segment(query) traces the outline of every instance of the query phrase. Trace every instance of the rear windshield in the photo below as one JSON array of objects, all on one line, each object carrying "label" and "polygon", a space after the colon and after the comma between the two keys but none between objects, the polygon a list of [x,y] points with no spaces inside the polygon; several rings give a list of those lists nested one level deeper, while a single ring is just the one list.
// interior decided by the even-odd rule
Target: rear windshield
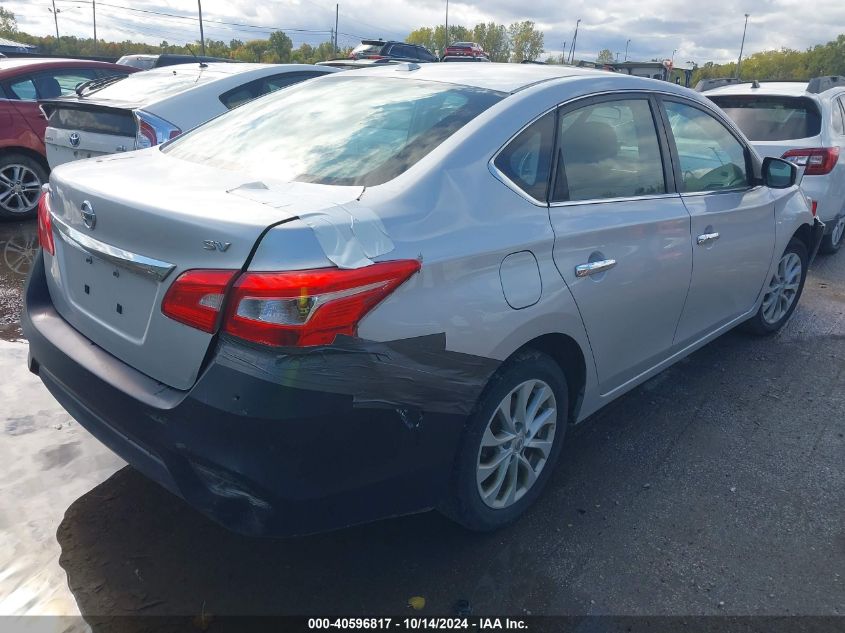
[{"label": "rear windshield", "polygon": [[188,68],[170,67],[165,70],[154,70],[130,75],[126,80],[110,84],[101,89],[89,92],[87,96],[95,94],[97,99],[119,101],[133,103],[149,103],[166,98],[191,88],[220,78],[221,74],[198,69],[197,65],[192,64]]},{"label": "rear windshield", "polygon": [[819,110],[814,101],[805,97],[789,97],[757,95],[740,95],[736,96],[714,96],[710,98],[733,119],[747,137],[752,141],[776,141],[798,139],[816,136],[820,133],[821,123]]},{"label": "rear windshield", "polygon": [[504,97],[501,93],[443,83],[370,76],[357,78],[340,74],[309,81],[252,101],[165,145],[161,150],[177,158],[277,179],[335,185],[373,186],[386,182],[404,172],[471,120]]},{"label": "rear windshield", "polygon": [[353,49],[352,54],[355,55],[375,54],[379,54],[384,46],[385,45],[376,45],[360,44]]},{"label": "rear windshield", "polygon": [[48,125],[54,128],[75,130],[122,136],[136,136],[136,122],[131,112],[118,110],[63,108],[58,107],[49,116]]},{"label": "rear windshield", "polygon": [[154,68],[157,57],[145,57],[123,56],[117,62],[118,64],[125,65],[143,70],[148,70]]}]

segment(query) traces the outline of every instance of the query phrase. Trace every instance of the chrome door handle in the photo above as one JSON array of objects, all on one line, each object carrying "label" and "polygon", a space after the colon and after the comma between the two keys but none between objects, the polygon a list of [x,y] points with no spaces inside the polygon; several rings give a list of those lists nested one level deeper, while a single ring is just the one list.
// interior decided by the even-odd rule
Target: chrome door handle
[{"label": "chrome door handle", "polygon": [[584,277],[606,271],[614,267],[617,263],[615,259],[606,259],[576,266],[575,271],[576,277]]},{"label": "chrome door handle", "polygon": [[697,236],[697,245],[702,245],[714,241],[718,240],[720,238],[720,234],[717,231],[712,233],[707,233]]}]

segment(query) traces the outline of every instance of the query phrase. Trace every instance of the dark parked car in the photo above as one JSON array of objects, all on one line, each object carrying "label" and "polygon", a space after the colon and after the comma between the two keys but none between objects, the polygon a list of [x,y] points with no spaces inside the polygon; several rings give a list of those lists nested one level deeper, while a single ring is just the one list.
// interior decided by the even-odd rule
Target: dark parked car
[{"label": "dark parked car", "polygon": [[38,99],[49,99],[72,93],[79,85],[89,81],[117,75],[127,75],[138,71],[134,68],[104,62],[55,58],[5,58],[0,61],[0,219],[21,219],[35,215],[39,192],[49,173],[44,142],[44,135],[47,122],[38,107]]},{"label": "dark parked car", "polygon": [[361,44],[355,47],[350,54],[351,59],[390,59],[402,61],[425,62],[435,62],[439,61],[437,56],[423,46],[395,41],[371,40],[363,40]]}]

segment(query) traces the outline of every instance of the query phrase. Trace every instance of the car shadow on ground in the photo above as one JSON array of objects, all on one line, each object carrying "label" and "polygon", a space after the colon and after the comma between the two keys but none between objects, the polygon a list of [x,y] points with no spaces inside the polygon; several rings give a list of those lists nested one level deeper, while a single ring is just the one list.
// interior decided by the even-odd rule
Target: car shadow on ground
[{"label": "car shadow on ground", "polygon": [[475,614],[680,614],[842,612],[845,559],[845,475],[841,469],[842,435],[843,403],[819,385],[841,380],[845,342],[840,338],[776,343],[731,332],[607,407],[586,424],[571,429],[558,467],[538,503],[514,526],[492,534],[469,533],[433,512],[294,539],[254,539],[227,532],[130,468],[125,468],[70,505],[56,534],[62,550],[60,562],[83,615],[402,614],[412,595],[427,599],[421,615],[452,614],[458,600],[468,600]]}]

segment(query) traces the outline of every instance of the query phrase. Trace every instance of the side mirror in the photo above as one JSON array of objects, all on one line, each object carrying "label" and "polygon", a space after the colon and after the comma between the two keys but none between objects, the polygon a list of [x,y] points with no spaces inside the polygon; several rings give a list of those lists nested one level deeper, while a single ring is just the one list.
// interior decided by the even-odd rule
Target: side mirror
[{"label": "side mirror", "polygon": [[763,159],[762,172],[762,177],[764,185],[771,188],[778,189],[786,189],[798,183],[798,167],[791,162],[778,158],[768,157]]}]

